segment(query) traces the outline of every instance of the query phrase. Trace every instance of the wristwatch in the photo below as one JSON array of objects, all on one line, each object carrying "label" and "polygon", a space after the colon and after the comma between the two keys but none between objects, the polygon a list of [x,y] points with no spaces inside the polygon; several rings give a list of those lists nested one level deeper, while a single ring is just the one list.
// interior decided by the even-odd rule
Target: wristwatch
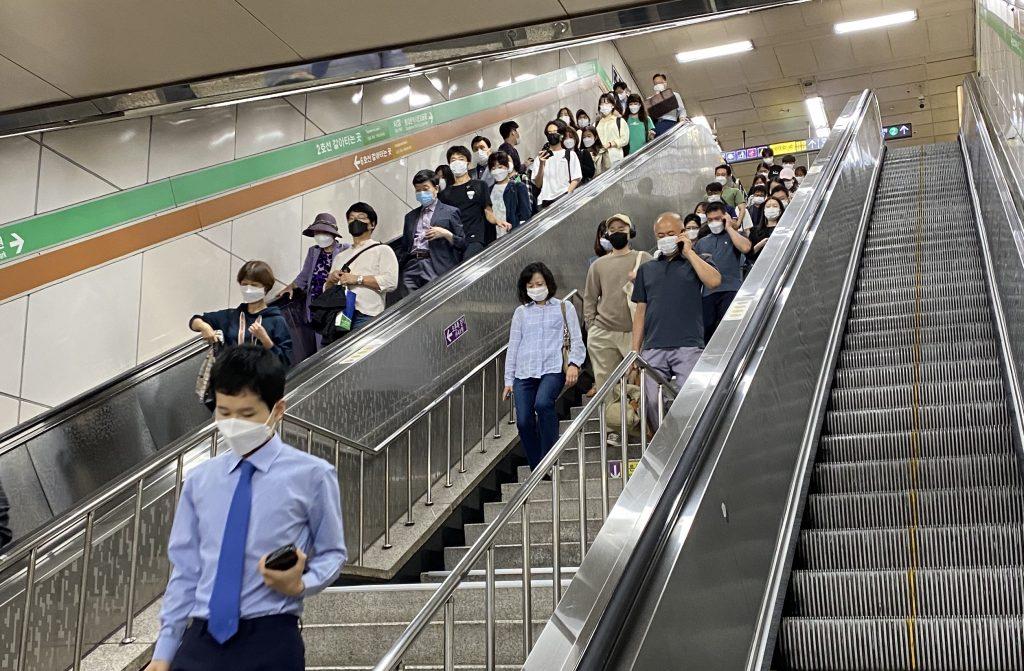
[{"label": "wristwatch", "polygon": [[364,284],[364,276],[361,275],[357,277],[356,285],[361,286]]}]

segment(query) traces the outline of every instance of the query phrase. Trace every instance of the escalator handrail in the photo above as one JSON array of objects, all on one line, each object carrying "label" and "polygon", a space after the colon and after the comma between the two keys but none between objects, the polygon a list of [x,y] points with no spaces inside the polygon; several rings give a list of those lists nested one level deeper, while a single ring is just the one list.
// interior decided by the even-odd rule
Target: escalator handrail
[{"label": "escalator handrail", "polygon": [[[595,628],[587,640],[577,641],[574,648],[583,650],[576,669],[604,669],[611,659],[632,608],[660,550],[665,543],[692,481],[692,474],[732,396],[732,392],[744,372],[754,345],[766,326],[784,280],[791,272],[798,258],[800,246],[797,239],[783,249],[780,262],[766,281],[762,297],[753,308],[746,328],[742,331],[705,406],[702,410],[662,494],[655,505],[629,556]],[[835,177],[853,139],[855,130],[869,109],[872,93],[866,89],[857,97],[850,114],[844,113],[845,121],[838,138],[833,135],[828,142],[836,141],[808,199],[793,218],[802,222],[804,229],[794,237],[799,239],[824,206],[824,197]]]}]

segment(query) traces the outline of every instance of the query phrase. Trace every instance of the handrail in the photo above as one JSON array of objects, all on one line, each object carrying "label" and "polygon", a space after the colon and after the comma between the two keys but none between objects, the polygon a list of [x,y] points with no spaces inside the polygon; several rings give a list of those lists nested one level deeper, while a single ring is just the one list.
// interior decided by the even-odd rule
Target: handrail
[{"label": "handrail", "polygon": [[[652,567],[652,562],[667,542],[673,521],[677,519],[701,456],[745,369],[754,345],[767,325],[771,310],[782,288],[784,278],[790,274],[798,257],[799,244],[790,244],[783,249],[780,262],[766,282],[762,297],[754,306],[746,328],[740,332],[738,340],[686,443],[663,492],[643,528],[594,630],[587,640],[582,643],[583,652],[576,669],[597,669],[606,668],[631,610]],[[868,109],[871,92],[865,89],[860,95],[841,132],[836,145],[814,186],[812,194],[796,217],[807,225],[815,218],[823,205],[823,198],[835,176],[853,139],[855,128]]]},{"label": "handrail", "polygon": [[[464,555],[391,647],[374,667],[374,671],[392,671],[442,608],[446,606],[474,565],[493,551],[492,545],[500,532],[508,525],[517,511],[524,510],[524,539],[527,539],[529,522],[525,506],[534,491],[551,470],[553,486],[552,503],[559,501],[558,483],[556,463],[572,446],[580,450],[577,473],[580,484],[581,507],[585,508],[586,460],[578,436],[598,410],[601,418],[602,475],[604,507],[603,513],[607,515],[608,503],[607,472],[607,439],[604,421],[607,399],[618,388],[620,404],[624,412],[626,378],[635,365],[641,370],[641,377],[649,375],[662,387],[668,386],[674,393],[676,388],[636,352],[630,352],[614,370],[593,397],[584,407],[526,481],[520,485],[498,514]],[[487,607],[488,647],[488,660],[494,660],[493,607]],[[642,437],[646,437],[647,417],[645,412],[646,386],[642,378],[640,384],[641,404],[640,417]],[[620,438],[623,451],[622,476],[625,482],[627,469],[628,428],[622,423]],[[492,606],[494,580],[493,557],[488,557],[487,593]],[[455,624],[446,607],[444,616],[446,657],[448,653],[449,631]],[[524,617],[524,646],[531,646],[531,617]],[[530,589],[529,570],[524,563],[523,583],[524,603],[530,602],[526,593]],[[587,517],[584,513],[581,517],[581,554],[585,553]],[[556,595],[560,593],[560,567],[556,566],[551,574]],[[552,520],[556,528],[560,523],[557,509]],[[524,560],[529,552],[529,541],[524,544]],[[552,543],[559,543],[560,535],[555,532]],[[661,404],[658,417],[663,417],[665,407]]]}]

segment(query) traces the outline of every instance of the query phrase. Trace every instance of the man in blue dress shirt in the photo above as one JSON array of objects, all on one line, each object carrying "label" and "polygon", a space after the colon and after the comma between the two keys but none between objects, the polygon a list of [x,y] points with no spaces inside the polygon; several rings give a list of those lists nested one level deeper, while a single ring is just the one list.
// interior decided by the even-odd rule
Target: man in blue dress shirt
[{"label": "man in blue dress shirt", "polygon": [[[169,558],[173,567],[162,605],[160,632],[149,671],[301,671],[306,667],[299,623],[304,598],[329,587],[340,573],[346,558],[337,474],[330,464],[283,443],[272,428],[284,415],[285,370],[273,353],[250,344],[227,350],[216,362],[210,380],[216,395],[215,419],[227,451],[191,470],[185,479],[169,541]],[[280,571],[265,568],[266,555],[289,543],[296,545],[298,561],[291,569]]]}]

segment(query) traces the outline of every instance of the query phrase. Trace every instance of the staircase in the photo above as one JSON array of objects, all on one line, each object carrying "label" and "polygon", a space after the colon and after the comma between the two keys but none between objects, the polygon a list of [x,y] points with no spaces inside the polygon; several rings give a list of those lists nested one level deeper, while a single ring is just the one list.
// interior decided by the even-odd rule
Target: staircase
[{"label": "staircase", "polygon": [[[444,571],[423,572],[418,583],[331,588],[307,602],[303,622],[307,669],[322,671],[348,671],[371,669],[421,609],[438,584],[459,561],[530,473],[528,465],[518,468],[518,482],[502,485],[502,501],[484,503],[484,522],[464,525],[464,545],[444,548]],[[525,659],[523,615],[523,528],[518,520],[503,528],[495,549],[496,599],[496,669],[520,669]],[[535,639],[554,610],[552,484],[544,481],[529,500],[532,635]],[[455,596],[454,661],[459,670],[485,669],[484,565],[476,566]],[[576,450],[569,450],[560,467],[559,542],[562,592],[580,563],[579,467]],[[585,430],[585,482],[588,543],[593,541],[603,522],[599,425],[596,419],[587,423]],[[443,669],[443,621],[440,614],[405,657],[406,668]],[[609,505],[613,505],[623,487],[620,477],[608,479]],[[640,458],[640,442],[629,446],[629,459]],[[608,445],[609,460],[621,455],[621,447]],[[570,422],[563,421],[560,428],[565,431]],[[581,408],[573,408],[573,418]]]}]

